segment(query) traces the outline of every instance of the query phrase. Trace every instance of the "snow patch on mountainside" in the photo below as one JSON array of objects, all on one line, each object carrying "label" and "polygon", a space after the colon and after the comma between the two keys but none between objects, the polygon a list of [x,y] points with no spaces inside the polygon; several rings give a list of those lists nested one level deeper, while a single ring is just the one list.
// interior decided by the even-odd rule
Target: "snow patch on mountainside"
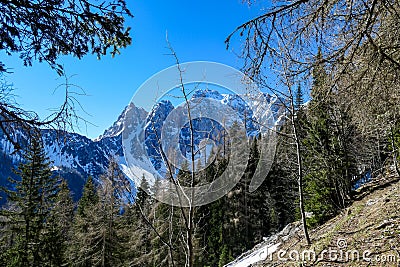
[{"label": "snow patch on mountainside", "polygon": [[[163,124],[169,113],[175,109],[170,101],[164,100],[159,103],[149,112],[137,107],[132,103],[127,106],[119,116],[113,125],[97,138],[93,140],[79,134],[66,132],[50,129],[42,129],[42,137],[45,150],[52,163],[52,170],[56,172],[73,173],[73,178],[78,176],[83,180],[90,175],[97,179],[107,168],[110,159],[114,158],[128,177],[137,183],[145,175],[154,178],[150,183],[157,177],[165,175],[167,171],[159,150],[156,134],[160,135]],[[268,99],[261,98],[254,114],[243,97],[232,94],[223,94],[213,90],[198,90],[193,93],[192,99],[207,98],[213,99],[235,111],[240,119],[246,123],[247,136],[255,136],[259,131],[259,126],[254,122],[258,113],[262,113],[272,106]],[[0,154],[4,155],[14,164],[9,168],[15,168],[22,159],[23,151],[28,141],[28,135],[21,129],[15,129],[12,133],[12,138],[22,145],[22,150],[16,151],[12,143],[8,141],[5,135],[0,132]],[[199,158],[210,154],[212,149],[212,142],[217,143],[221,141],[215,138],[215,134],[209,131],[208,135],[204,134],[204,128],[215,128],[214,122],[210,119],[196,121],[196,136],[195,144],[198,149],[206,138],[215,139],[207,143],[206,148],[198,154]],[[179,132],[179,142],[181,142],[181,151],[186,153],[189,144],[188,131],[180,129],[172,129],[174,125],[165,132]],[[123,148],[122,139],[125,132],[129,133],[129,137],[133,140],[144,140],[141,145],[145,145],[144,152],[142,147]],[[233,122],[228,120],[224,127],[229,127]],[[124,150],[129,151],[128,155],[124,155]],[[261,105],[267,99],[267,104]],[[156,131],[151,130],[154,126]],[[156,173],[150,172],[155,169]]]}]

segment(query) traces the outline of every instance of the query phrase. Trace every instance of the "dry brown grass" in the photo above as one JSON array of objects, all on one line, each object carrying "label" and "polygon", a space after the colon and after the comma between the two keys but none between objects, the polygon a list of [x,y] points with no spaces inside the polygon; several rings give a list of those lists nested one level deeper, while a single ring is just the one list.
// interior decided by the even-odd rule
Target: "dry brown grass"
[{"label": "dry brown grass", "polygon": [[[312,230],[310,234],[312,245],[307,247],[302,237],[297,235],[284,242],[272,257],[261,263],[257,266],[342,266],[400,266],[400,179],[393,175],[389,175],[384,178],[375,180],[356,191],[354,203],[340,214],[322,225]],[[315,251],[315,260],[304,262],[301,255],[306,250]],[[290,253],[296,259],[296,254],[297,250],[300,254],[300,260],[289,260],[285,262],[282,258],[289,259]],[[305,255],[304,259],[314,258]],[[369,257],[371,261],[364,260]],[[287,251],[286,255],[281,251]]]}]

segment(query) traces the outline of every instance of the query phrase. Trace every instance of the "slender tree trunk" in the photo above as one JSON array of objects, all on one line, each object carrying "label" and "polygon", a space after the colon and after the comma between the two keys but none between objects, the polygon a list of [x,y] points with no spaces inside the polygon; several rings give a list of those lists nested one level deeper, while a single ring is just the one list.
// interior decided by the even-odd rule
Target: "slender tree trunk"
[{"label": "slender tree trunk", "polygon": [[297,135],[296,127],[293,121],[294,139],[295,137],[296,149],[297,156],[298,174],[298,181],[299,201],[299,206],[301,215],[301,219],[303,228],[304,235],[308,246],[309,245],[312,244],[311,243],[308,232],[305,213],[304,203],[303,182],[303,167],[301,157],[300,144],[299,139]]},{"label": "slender tree trunk", "polygon": [[398,165],[397,160],[398,155],[397,152],[395,141],[394,133],[394,129],[392,126],[390,130],[391,132],[391,140],[392,152],[394,168],[397,176],[399,176],[400,174]]},{"label": "slender tree trunk", "polygon": [[186,234],[187,240],[186,240],[188,252],[187,250],[187,263],[189,267],[194,267],[194,247],[193,243],[194,239],[194,211],[195,211],[193,203],[194,201],[194,190],[193,190],[195,183],[195,158],[196,150],[195,152],[194,133],[194,129],[193,122],[191,114],[191,108],[189,99],[184,85],[183,76],[183,69],[182,71],[177,55],[170,45],[170,50],[175,58],[179,73],[181,90],[186,104],[186,108],[188,113],[188,118],[190,133],[191,162],[191,168],[192,166],[191,175],[190,187],[192,188],[191,193],[189,198],[188,219],[186,225]]},{"label": "slender tree trunk", "polygon": [[306,240],[307,245],[310,245],[311,243],[308,232],[306,221],[305,211],[304,204],[303,181],[303,166],[302,162],[300,144],[300,140],[299,135],[297,130],[295,114],[297,112],[295,111],[293,97],[291,89],[289,87],[289,92],[291,96],[290,100],[291,102],[291,106],[290,111],[291,121],[293,132],[293,136],[295,143],[296,147],[297,161],[298,188],[299,194],[299,206],[304,235]]},{"label": "slender tree trunk", "polygon": [[[28,205],[28,209],[25,213],[24,217],[25,217],[26,226],[25,231],[25,245],[24,243],[25,251],[23,255],[27,258],[25,259],[28,264],[29,252],[31,249],[33,252],[32,246],[28,245],[32,242],[31,237],[31,225],[30,223],[32,219],[33,214],[30,214],[30,210],[33,204],[32,203],[32,198],[33,192],[32,192],[34,180],[34,176],[35,162],[32,162],[32,164],[29,183],[29,188]],[[36,256],[33,257],[33,262],[35,263]]]},{"label": "slender tree trunk", "polygon": [[193,204],[194,198],[194,190],[193,190],[195,183],[195,167],[194,134],[194,130],[189,101],[185,91],[184,86],[182,89],[185,99],[187,107],[191,139],[191,163],[192,167],[191,176],[191,195],[189,201],[189,210],[188,223],[189,223],[187,231],[187,241],[189,261],[188,262],[189,267],[194,267],[194,248],[193,244],[194,224],[194,208]]},{"label": "slender tree trunk", "polygon": [[100,266],[105,267],[105,255],[106,251],[105,253],[106,247],[106,233],[103,233],[102,248],[102,261],[101,259],[102,265]]}]

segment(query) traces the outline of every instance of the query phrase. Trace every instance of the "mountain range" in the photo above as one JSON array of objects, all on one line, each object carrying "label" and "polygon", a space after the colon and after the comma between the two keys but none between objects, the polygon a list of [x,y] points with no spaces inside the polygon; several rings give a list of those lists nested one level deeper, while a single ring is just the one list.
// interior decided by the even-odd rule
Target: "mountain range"
[{"label": "mountain range", "polygon": [[[127,166],[122,143],[122,137],[125,127],[132,127],[130,133],[136,136],[145,135],[145,149],[149,159],[154,168],[162,174],[163,165],[156,136],[161,134],[161,129],[165,120],[172,111],[180,107],[174,107],[170,100],[162,100],[148,112],[141,108],[137,107],[132,103],[126,107],[111,127],[105,130],[103,134],[93,140],[77,133],[64,132],[52,129],[41,129],[45,150],[52,163],[52,169],[55,174],[59,174],[67,180],[76,200],[80,198],[83,186],[89,174],[96,179],[107,169],[110,158],[114,158],[119,164],[122,170],[127,171]],[[192,100],[207,98],[215,100],[237,112],[239,117],[245,121],[247,136],[256,136],[259,132],[259,127],[254,123],[256,115],[243,99],[237,95],[231,94],[222,94],[217,91],[207,90],[196,90],[192,96]],[[12,169],[17,167],[22,159],[22,150],[15,150],[13,145],[1,131],[0,133],[0,185],[8,187],[13,186],[7,183],[7,177],[14,176]],[[194,120],[195,138],[195,145],[199,146],[201,139],[210,138],[217,142],[215,132],[211,133],[204,128],[216,129],[217,122],[211,119],[200,119]],[[187,128],[180,131],[179,141],[181,152],[185,155],[190,144],[189,132]],[[11,136],[20,143],[27,143],[27,135],[21,130],[16,129]],[[260,103],[267,103],[269,108],[274,105],[275,99],[263,93]],[[256,105],[259,118],[266,109],[259,104]],[[137,167],[141,169],[143,164],[138,157]],[[279,107],[275,107],[273,111],[278,111]],[[130,155],[135,157],[135,151]]]}]

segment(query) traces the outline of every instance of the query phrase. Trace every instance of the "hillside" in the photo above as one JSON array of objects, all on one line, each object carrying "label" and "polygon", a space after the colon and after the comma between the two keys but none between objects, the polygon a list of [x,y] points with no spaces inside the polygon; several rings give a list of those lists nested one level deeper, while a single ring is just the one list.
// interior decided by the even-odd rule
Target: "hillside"
[{"label": "hillside", "polygon": [[310,235],[312,246],[306,247],[301,228],[298,222],[289,225],[279,233],[270,237],[253,249],[226,266],[232,267],[255,266],[363,266],[400,266],[400,182],[399,177],[392,174],[386,174],[364,185],[357,190],[354,197],[355,201],[339,215],[311,231]]}]

